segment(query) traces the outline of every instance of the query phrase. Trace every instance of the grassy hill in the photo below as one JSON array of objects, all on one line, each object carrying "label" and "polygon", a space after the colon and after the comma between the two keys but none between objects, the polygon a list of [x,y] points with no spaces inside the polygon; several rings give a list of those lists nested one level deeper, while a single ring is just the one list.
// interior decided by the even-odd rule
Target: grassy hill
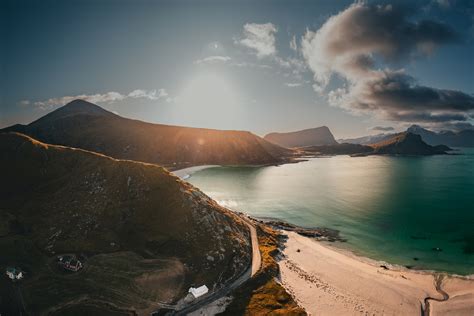
[{"label": "grassy hill", "polygon": [[[173,176],[163,168],[156,165],[115,159],[84,150],[45,144],[18,133],[2,133],[0,137],[0,265],[2,273],[7,266],[18,266],[26,271],[26,279],[15,284],[4,278],[0,284],[0,311],[2,315],[17,314],[22,308],[26,314],[36,315],[61,313],[66,310],[76,313],[116,314],[120,311],[132,311],[145,314],[156,307],[156,302],[174,302],[186,293],[189,286],[205,284],[211,289],[217,283],[236,276],[246,268],[250,260],[250,250],[248,230],[244,223],[232,213],[221,207],[197,189]],[[72,253],[80,256],[85,264],[84,269],[76,273],[66,273],[57,268],[55,255]]]},{"label": "grassy hill", "polygon": [[194,165],[213,164],[233,165],[272,164],[284,162],[292,155],[292,151],[268,142],[252,133],[244,131],[228,131],[153,124],[121,117],[105,110],[94,104],[81,100],[75,100],[64,106],[27,125],[13,125],[3,131],[14,131],[26,134],[34,138],[47,143],[86,149],[120,159],[126,159],[159,164],[172,169]]}]

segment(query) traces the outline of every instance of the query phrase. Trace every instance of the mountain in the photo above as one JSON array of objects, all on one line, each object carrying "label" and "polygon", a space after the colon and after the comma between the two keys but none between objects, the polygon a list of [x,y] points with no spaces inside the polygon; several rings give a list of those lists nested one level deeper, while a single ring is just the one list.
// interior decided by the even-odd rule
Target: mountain
[{"label": "mountain", "polygon": [[380,133],[382,134],[370,135],[356,138],[342,139],[338,139],[339,144],[340,143],[348,143],[355,144],[368,145],[377,143],[382,141],[387,140],[397,134],[392,134]]},{"label": "mountain", "polygon": [[282,133],[270,133],[265,135],[264,139],[277,145],[289,148],[310,146],[331,145],[337,144],[337,143],[328,127],[323,126],[315,128],[292,132]]},{"label": "mountain", "polygon": [[417,125],[413,125],[406,130],[409,132],[415,134],[420,135],[424,141],[428,144],[433,145],[438,145],[442,144],[453,147],[474,147],[474,130],[465,130],[458,132],[447,131],[443,131],[438,133],[425,129]]},{"label": "mountain", "polygon": [[[448,131],[434,132],[416,125],[412,125],[406,131],[410,133],[420,135],[423,141],[432,146],[441,145],[441,144],[452,147],[474,147],[474,130],[463,130],[458,132]],[[371,135],[357,138],[347,139],[341,139],[337,141],[341,142],[368,145],[376,144],[385,140],[388,140],[398,134],[379,134],[375,135]]]},{"label": "mountain", "polygon": [[432,146],[425,143],[422,139],[420,135],[415,134],[408,132],[404,132],[398,134],[387,140],[371,145],[374,150],[372,154],[384,154],[407,155],[423,155],[446,154],[446,151],[450,150],[450,148],[446,146],[442,145],[436,146]]},{"label": "mountain", "polygon": [[[81,149],[46,144],[19,133],[1,133],[0,138],[0,268],[2,272],[8,267],[18,267],[26,272],[24,280],[14,283],[5,279],[0,282],[0,311],[5,314],[55,315],[67,310],[76,315],[94,314],[99,315],[111,315],[110,310],[149,315],[157,306],[157,302],[169,303],[185,296],[189,287],[205,284],[211,289],[224,281],[237,277],[249,266],[251,250],[248,226],[233,213],[222,207],[194,187],[169,173],[166,169],[156,165],[116,159]],[[84,268],[75,273],[62,271],[56,262],[56,255],[75,254],[84,264]],[[65,112],[56,114],[61,121],[70,115]],[[112,115],[98,112],[99,117]]]},{"label": "mountain", "polygon": [[75,100],[60,108],[27,125],[17,125],[4,129],[3,132],[14,131],[23,133],[43,142],[80,148],[104,154],[115,158],[162,164],[169,168],[179,168],[193,165],[216,164],[230,165],[275,164],[284,162],[293,154],[291,150],[273,144],[249,132],[243,131],[226,131],[155,124],[124,118],[107,111],[97,105],[81,100]]}]

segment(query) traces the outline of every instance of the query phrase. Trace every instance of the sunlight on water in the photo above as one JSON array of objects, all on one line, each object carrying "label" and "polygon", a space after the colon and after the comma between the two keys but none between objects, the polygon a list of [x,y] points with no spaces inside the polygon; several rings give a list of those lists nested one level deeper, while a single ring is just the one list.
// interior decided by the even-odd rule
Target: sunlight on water
[{"label": "sunlight on water", "polygon": [[[310,227],[321,226],[338,229],[348,242],[338,246],[350,248],[357,253],[393,263],[428,269],[441,270],[463,274],[474,274],[474,150],[464,150],[465,155],[422,157],[387,157],[377,156],[354,158],[346,156],[312,159],[306,162],[275,167],[222,167],[207,169],[196,173],[188,180],[224,206],[260,217],[278,218],[298,225]],[[443,251],[433,251],[437,246]]]}]

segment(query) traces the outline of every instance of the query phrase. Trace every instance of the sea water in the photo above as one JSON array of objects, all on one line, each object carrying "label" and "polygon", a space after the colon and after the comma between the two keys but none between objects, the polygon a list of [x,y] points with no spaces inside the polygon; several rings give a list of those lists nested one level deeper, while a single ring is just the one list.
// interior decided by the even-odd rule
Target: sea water
[{"label": "sea water", "polygon": [[339,230],[342,237],[348,240],[344,243],[335,243],[336,246],[347,248],[360,255],[414,268],[443,271],[460,274],[474,274],[474,149],[460,149],[457,155],[443,155],[423,157],[401,157],[379,156],[358,157],[338,156],[323,158],[313,158],[308,161],[280,166],[256,167],[214,167],[196,172],[188,180],[222,205],[261,218],[274,218],[305,227],[326,227]]}]

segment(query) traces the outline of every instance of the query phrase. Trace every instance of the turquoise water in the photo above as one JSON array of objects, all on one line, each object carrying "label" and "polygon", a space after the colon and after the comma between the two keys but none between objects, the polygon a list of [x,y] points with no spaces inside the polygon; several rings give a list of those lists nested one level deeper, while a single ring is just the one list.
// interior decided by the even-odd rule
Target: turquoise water
[{"label": "turquoise water", "polygon": [[[342,237],[347,238],[347,243],[337,243],[341,247],[348,248],[358,254],[397,264],[461,274],[474,274],[474,149],[462,149],[463,155],[420,157],[394,157],[374,156],[353,158],[346,156],[337,156],[329,158],[316,158],[309,161],[275,167],[221,167],[206,169],[193,174],[189,181],[223,205],[259,217],[278,218],[294,224],[309,227],[327,227],[339,230]],[[437,246],[443,251],[433,251]]]}]

